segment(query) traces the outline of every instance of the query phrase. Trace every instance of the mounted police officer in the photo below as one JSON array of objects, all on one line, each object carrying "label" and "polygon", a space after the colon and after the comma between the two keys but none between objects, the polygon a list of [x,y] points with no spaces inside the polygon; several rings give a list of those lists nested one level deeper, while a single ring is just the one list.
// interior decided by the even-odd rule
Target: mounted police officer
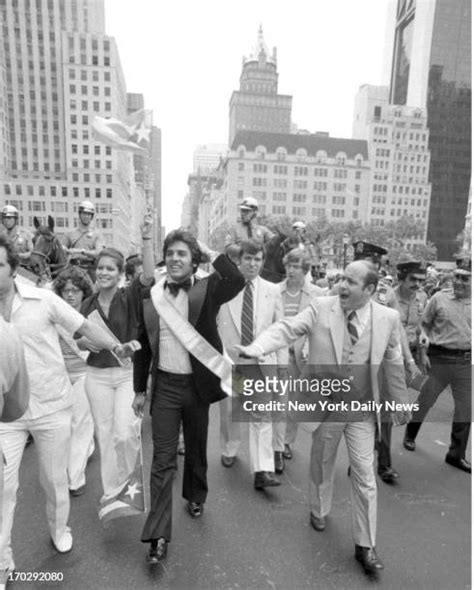
[{"label": "mounted police officer", "polygon": [[258,224],[256,219],[259,207],[257,199],[250,197],[246,197],[239,206],[241,217],[227,235],[225,239],[225,243],[226,253],[229,246],[238,244],[249,239],[255,239],[264,243],[268,242],[274,235],[267,227]]},{"label": "mounted police officer", "polygon": [[105,245],[98,231],[91,225],[95,212],[94,205],[89,201],[86,200],[81,202],[78,209],[79,217],[78,227],[69,232],[67,232],[63,240],[63,247],[70,256],[70,262],[82,268],[87,271],[93,280],[95,280],[94,266],[96,257]]},{"label": "mounted police officer", "polygon": [[21,264],[26,265],[33,250],[32,234],[27,230],[18,225],[19,215],[18,209],[12,205],[7,205],[3,207],[1,214],[1,220],[2,224],[0,233],[4,233],[11,241],[17,254],[19,255]]}]

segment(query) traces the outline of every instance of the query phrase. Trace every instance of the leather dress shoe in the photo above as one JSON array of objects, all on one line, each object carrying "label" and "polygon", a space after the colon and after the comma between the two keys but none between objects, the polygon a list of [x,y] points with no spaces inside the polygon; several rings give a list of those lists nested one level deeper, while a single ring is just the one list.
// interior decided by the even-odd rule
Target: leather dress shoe
[{"label": "leather dress shoe", "polygon": [[399,478],[399,473],[394,469],[390,467],[384,467],[380,468],[380,466],[378,469],[378,473],[384,483],[390,484],[394,482],[394,480]]},{"label": "leather dress shoe", "polygon": [[236,458],[235,456],[228,456],[222,455],[221,458],[221,463],[224,467],[228,468],[232,467],[235,462]]},{"label": "leather dress shoe", "polygon": [[323,517],[319,517],[315,516],[311,511],[310,516],[310,523],[313,528],[317,531],[320,532],[325,530],[325,518]]},{"label": "leather dress shoe", "polygon": [[150,548],[149,552],[147,556],[147,564],[157,564],[167,556],[168,542],[162,537],[157,540],[151,542]]},{"label": "leather dress shoe", "polygon": [[406,450],[411,451],[415,451],[416,447],[416,445],[415,440],[405,436],[403,440],[403,445]]},{"label": "leather dress shoe", "polygon": [[196,518],[198,518],[202,516],[203,510],[203,505],[202,503],[192,502],[188,502],[187,506],[187,510],[191,517]]},{"label": "leather dress shoe", "polygon": [[471,473],[471,465],[466,459],[462,458],[461,459],[453,458],[451,455],[447,454],[445,460],[445,462],[452,466],[468,473]]},{"label": "leather dress shoe", "polygon": [[261,471],[259,472],[255,472],[254,485],[255,490],[262,490],[267,487],[273,487],[280,486],[281,483],[275,476],[272,472]]},{"label": "leather dress shoe", "polygon": [[284,447],[283,458],[287,460],[291,460],[293,456],[293,454],[289,444],[285,443]]},{"label": "leather dress shoe", "polygon": [[275,472],[278,474],[282,474],[284,470],[285,466],[283,452],[277,451],[276,450],[274,454]]},{"label": "leather dress shoe", "polygon": [[355,547],[355,559],[361,563],[366,573],[375,573],[380,570],[385,569],[383,563],[377,555],[374,547],[364,547],[357,545]]},{"label": "leather dress shoe", "polygon": [[86,488],[85,484],[75,489],[69,489],[69,494],[74,497],[76,497],[80,496],[84,494],[86,490]]}]

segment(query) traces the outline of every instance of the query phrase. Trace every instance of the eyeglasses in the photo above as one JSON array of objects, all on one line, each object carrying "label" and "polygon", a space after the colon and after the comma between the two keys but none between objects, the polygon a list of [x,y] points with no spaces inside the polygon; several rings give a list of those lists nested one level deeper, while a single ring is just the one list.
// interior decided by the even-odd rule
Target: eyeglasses
[{"label": "eyeglasses", "polygon": [[455,280],[461,280],[462,282],[467,283],[471,280],[471,276],[469,275],[455,274],[454,277]]},{"label": "eyeglasses", "polygon": [[63,289],[60,293],[64,296],[68,294],[71,294],[76,295],[82,291],[81,289],[75,288],[71,288],[67,289]]}]

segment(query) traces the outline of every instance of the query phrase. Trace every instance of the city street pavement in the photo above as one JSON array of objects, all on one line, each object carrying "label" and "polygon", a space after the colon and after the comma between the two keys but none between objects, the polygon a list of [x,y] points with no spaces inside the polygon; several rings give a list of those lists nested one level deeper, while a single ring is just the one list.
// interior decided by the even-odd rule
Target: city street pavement
[{"label": "city street pavement", "polygon": [[[471,476],[444,464],[450,428],[449,424],[426,423],[420,432],[415,454],[402,448],[403,428],[393,429],[393,463],[402,476],[393,487],[379,481],[378,552],[386,566],[378,580],[366,576],[354,558],[354,547],[351,536],[348,466],[345,444],[341,443],[337,465],[333,509],[324,532],[316,532],[309,524],[307,472],[310,434],[300,428],[292,459],[281,479],[282,485],[267,492],[255,492],[249,470],[247,436],[239,459],[230,470],[220,465],[217,406],[212,406],[209,440],[209,496],[202,519],[193,521],[185,511],[185,503],[181,496],[182,457],[178,458],[179,468],[174,487],[173,536],[167,559],[162,565],[151,567],[144,562],[148,546],[138,542],[144,517],[132,517],[116,520],[105,530],[97,519],[97,507],[100,496],[99,457],[97,451],[88,467],[86,495],[72,499],[70,524],[74,535],[73,552],[59,556],[52,547],[47,530],[43,494],[39,486],[34,444],[26,449],[21,471],[20,488],[13,535],[13,545],[17,570],[21,572],[61,572],[64,578],[61,583],[16,582],[10,586],[16,590],[25,588],[112,589],[259,589],[282,590],[311,588],[340,590],[379,587],[385,589],[459,589],[471,587]],[[151,459],[150,422],[147,416],[144,423],[144,444],[147,479]],[[443,405],[450,405],[450,396],[444,394]]]}]

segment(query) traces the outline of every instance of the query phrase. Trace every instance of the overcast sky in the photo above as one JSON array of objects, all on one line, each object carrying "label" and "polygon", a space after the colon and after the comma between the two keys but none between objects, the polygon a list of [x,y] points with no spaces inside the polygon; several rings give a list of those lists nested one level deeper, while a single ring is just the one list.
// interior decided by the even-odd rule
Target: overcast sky
[{"label": "overcast sky", "polygon": [[392,0],[240,0],[236,3],[219,0],[105,0],[106,33],[116,38],[128,91],[145,94],[145,107],[152,109],[154,124],[162,129],[162,168],[163,222],[168,231],[179,225],[182,201],[187,191],[187,178],[193,167],[193,152],[197,145],[208,143],[226,143],[228,139],[228,105],[233,90],[238,90],[243,57],[251,52],[256,42],[259,25],[263,26],[264,38],[270,51],[276,45],[279,77],[279,93],[293,95],[292,121],[309,132],[328,131],[332,137],[351,137],[354,95],[362,84],[387,84],[386,46],[392,44],[387,29],[387,16]]}]

